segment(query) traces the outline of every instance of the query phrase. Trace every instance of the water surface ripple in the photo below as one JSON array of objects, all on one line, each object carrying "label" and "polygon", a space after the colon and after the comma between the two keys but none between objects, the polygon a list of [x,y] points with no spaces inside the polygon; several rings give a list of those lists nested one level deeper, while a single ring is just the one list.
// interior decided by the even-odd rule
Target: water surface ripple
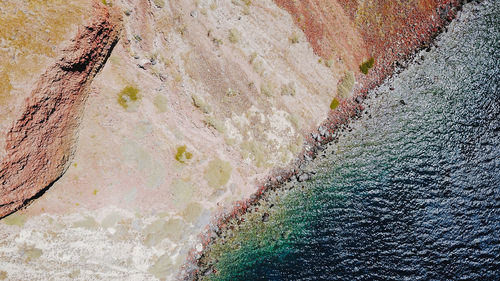
[{"label": "water surface ripple", "polygon": [[257,216],[235,233],[233,238],[218,248],[217,274],[209,275],[213,280],[500,280],[500,4],[494,0],[466,6],[462,14],[437,41],[438,47],[428,52],[422,52],[410,67],[371,94],[367,111],[363,118],[354,122],[352,129],[321,153],[313,168],[318,173],[307,183],[293,183],[293,189],[270,198],[275,207],[268,210],[265,203],[261,206],[270,214],[269,221],[263,222]]}]

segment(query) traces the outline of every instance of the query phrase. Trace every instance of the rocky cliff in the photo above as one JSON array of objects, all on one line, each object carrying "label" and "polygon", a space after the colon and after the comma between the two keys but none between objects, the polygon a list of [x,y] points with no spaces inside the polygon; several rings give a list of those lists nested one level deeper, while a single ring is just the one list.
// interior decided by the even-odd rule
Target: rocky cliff
[{"label": "rocky cliff", "polygon": [[93,17],[90,23],[79,29],[76,36],[67,47],[60,50],[61,55],[59,59],[42,74],[30,96],[27,98],[24,111],[6,135],[6,155],[0,165],[0,180],[2,189],[0,191],[0,217],[7,215],[23,206],[26,202],[39,195],[63,174],[68,167],[73,153],[76,140],[76,134],[89,91],[89,86],[94,77],[104,64],[117,41],[120,30],[120,17],[116,11],[111,11],[105,6],[96,2],[94,6]]}]

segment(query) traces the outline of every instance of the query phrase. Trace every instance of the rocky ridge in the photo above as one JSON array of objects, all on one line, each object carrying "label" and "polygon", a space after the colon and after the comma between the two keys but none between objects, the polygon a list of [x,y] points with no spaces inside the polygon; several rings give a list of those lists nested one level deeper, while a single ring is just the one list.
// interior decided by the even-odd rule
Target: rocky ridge
[{"label": "rocky ridge", "polygon": [[72,42],[61,50],[61,57],[41,76],[26,103],[24,111],[7,134],[6,149],[6,155],[0,165],[0,181],[2,185],[0,192],[0,217],[3,217],[20,208],[30,200],[39,195],[64,173],[74,152],[75,138],[91,82],[106,61],[118,39],[120,31],[120,14],[95,0],[92,21],[79,30]]}]

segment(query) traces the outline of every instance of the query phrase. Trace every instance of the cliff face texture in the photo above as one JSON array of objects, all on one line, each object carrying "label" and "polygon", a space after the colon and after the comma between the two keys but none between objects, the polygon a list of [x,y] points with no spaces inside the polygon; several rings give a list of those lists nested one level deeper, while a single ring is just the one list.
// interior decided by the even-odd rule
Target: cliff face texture
[{"label": "cliff face texture", "polygon": [[27,99],[24,111],[7,134],[6,149],[6,155],[0,165],[0,217],[7,215],[19,208],[50,185],[62,175],[69,165],[76,139],[75,135],[80,121],[84,105],[89,91],[88,87],[97,73],[105,62],[117,40],[120,29],[120,17],[116,14],[110,14],[106,6],[95,3],[92,21],[79,30],[76,36],[68,46],[60,51],[62,55],[54,65],[50,66],[37,82],[31,94]]},{"label": "cliff face texture", "polygon": [[298,155],[310,133],[327,118],[334,118],[337,107],[351,103],[353,94],[363,94],[393,71],[394,67],[415,49],[423,46],[453,12],[454,1],[439,0],[403,1],[289,1],[137,0],[93,1],[50,1],[1,1],[0,22],[13,24],[1,30],[0,143],[5,149],[0,150],[0,217],[7,215],[37,196],[31,205],[0,221],[0,277],[4,266],[6,275],[16,280],[33,279],[50,276],[57,279],[137,280],[174,278],[193,246],[195,259],[203,249],[197,236],[216,214],[224,212],[237,200],[249,197],[272,170],[285,167]]}]

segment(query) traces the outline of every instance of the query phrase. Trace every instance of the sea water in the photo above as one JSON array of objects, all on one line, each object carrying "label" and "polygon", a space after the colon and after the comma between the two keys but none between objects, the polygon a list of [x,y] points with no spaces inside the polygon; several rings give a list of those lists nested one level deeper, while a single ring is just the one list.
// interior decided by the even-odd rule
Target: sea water
[{"label": "sea water", "polygon": [[215,245],[210,255],[215,265],[203,278],[214,280],[500,280],[500,1],[491,0],[475,4],[467,4],[461,14],[436,41],[437,48],[419,53],[408,68],[371,93],[363,117],[352,122],[351,128],[325,149],[307,169],[316,173],[309,182],[293,183],[282,190],[271,194],[260,206],[261,211],[252,213],[235,231],[226,233],[226,242]]}]

